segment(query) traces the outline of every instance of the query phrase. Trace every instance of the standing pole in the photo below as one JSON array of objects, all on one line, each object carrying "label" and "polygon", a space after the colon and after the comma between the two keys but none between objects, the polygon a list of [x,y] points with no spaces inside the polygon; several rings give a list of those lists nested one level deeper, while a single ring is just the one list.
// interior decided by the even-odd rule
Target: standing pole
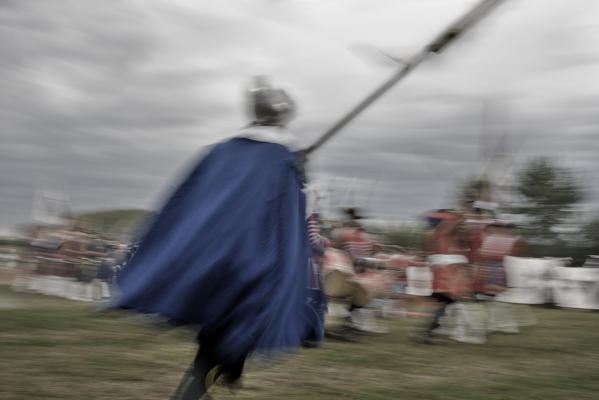
[{"label": "standing pole", "polygon": [[316,150],[337,133],[372,103],[407,75],[432,53],[439,53],[443,50],[466,30],[476,23],[503,0],[482,0],[481,2],[439,34],[435,39],[426,46],[418,53],[413,56],[396,72],[385,82],[356,106],[327,131],[317,140],[305,150],[305,156]]}]

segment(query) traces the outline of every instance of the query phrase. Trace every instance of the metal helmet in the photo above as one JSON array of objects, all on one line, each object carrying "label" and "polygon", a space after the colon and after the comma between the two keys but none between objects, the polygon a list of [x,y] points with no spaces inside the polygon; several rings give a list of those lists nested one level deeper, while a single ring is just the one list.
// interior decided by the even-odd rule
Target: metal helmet
[{"label": "metal helmet", "polygon": [[294,101],[290,98],[284,90],[275,88],[271,86],[264,76],[255,77],[248,92],[248,106],[250,114],[254,119],[254,122],[260,125],[266,125],[281,126],[285,125],[293,119],[295,115],[296,106]]}]

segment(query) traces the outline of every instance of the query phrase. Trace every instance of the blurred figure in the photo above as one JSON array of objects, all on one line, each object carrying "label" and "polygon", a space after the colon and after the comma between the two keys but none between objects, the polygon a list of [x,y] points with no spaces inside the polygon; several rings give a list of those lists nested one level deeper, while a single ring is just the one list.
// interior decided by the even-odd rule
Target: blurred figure
[{"label": "blurred figure", "polygon": [[[373,238],[358,221],[363,218],[358,209],[354,207],[349,207],[344,209],[347,219],[345,226],[332,232],[333,246],[344,251],[346,255],[342,255],[332,252],[327,253],[328,272],[325,278],[325,287],[328,295],[348,303],[348,314],[343,331],[338,333],[327,331],[330,336],[349,340],[347,334],[356,329],[363,330],[359,322],[362,309],[369,304],[373,296],[372,284],[373,276],[367,272],[378,268],[374,255],[378,245]],[[344,271],[348,266],[352,271]],[[345,268],[340,269],[341,265]]]},{"label": "blurred figure", "polygon": [[121,267],[125,260],[126,254],[122,245],[115,246],[112,246],[106,257],[104,257],[99,267],[95,278],[100,286],[101,296],[102,299],[107,299],[111,297],[112,289]]},{"label": "blurred figure", "polygon": [[376,242],[373,237],[369,234],[360,223],[359,220],[363,218],[358,209],[354,207],[349,207],[344,210],[348,219],[345,227],[335,231],[333,235],[337,247],[343,249],[349,254],[357,273],[363,272],[370,267],[370,263],[368,259],[374,256],[376,248]]},{"label": "blurred figure", "polygon": [[439,210],[426,216],[428,221],[434,229],[427,241],[428,258],[433,276],[433,297],[439,305],[429,326],[425,328],[420,338],[423,343],[432,343],[433,331],[440,327],[439,321],[446,313],[448,306],[464,298],[480,301],[493,301],[496,295],[506,290],[507,285],[505,269],[503,265],[504,256],[524,257],[526,250],[526,242],[512,230],[512,226],[494,218],[496,205],[492,202],[474,201],[471,210],[462,211],[450,210]]},{"label": "blurred figure", "polygon": [[320,345],[320,339],[324,334],[325,315],[327,311],[328,301],[323,289],[323,276],[322,272],[323,258],[326,249],[330,244],[329,240],[322,233],[320,218],[318,213],[312,212],[308,218],[307,222],[308,236],[310,247],[310,256],[308,268],[308,284],[309,296],[308,300],[311,305],[317,312],[322,329],[316,340],[308,340],[304,342],[304,346],[309,347],[314,347]]},{"label": "blurred figure", "polygon": [[241,376],[246,358],[252,352],[288,351],[299,346],[305,340],[321,340],[322,328],[318,314],[308,301],[308,278],[309,252],[302,170],[295,139],[285,127],[295,114],[295,104],[284,91],[270,86],[264,78],[257,78],[248,93],[250,110],[253,121],[233,138],[217,145],[199,162],[163,207],[122,272],[119,281],[121,293],[116,306],[144,312],[161,314],[175,324],[187,324],[199,328],[199,349],[192,366],[183,379],[172,399],[200,399],[214,380],[221,376],[225,384],[235,385]]},{"label": "blurred figure", "polygon": [[440,320],[444,316],[449,305],[453,304],[459,296],[464,295],[464,285],[468,286],[467,277],[467,261],[466,254],[467,250],[462,247],[457,233],[464,219],[461,213],[451,210],[438,210],[437,212],[428,214],[426,218],[433,229],[427,240],[427,251],[430,255],[429,262],[433,276],[433,289],[432,298],[437,302],[437,307],[430,322],[424,329],[418,338],[420,342],[428,344],[433,343],[433,331],[440,327]]},{"label": "blurred figure", "polygon": [[[313,308],[317,311],[322,327],[322,334],[324,337],[324,330],[325,316],[328,310],[328,298],[324,291],[323,272],[323,267],[325,251],[331,246],[330,240],[325,236],[319,212],[319,201],[326,198],[315,184],[308,184],[305,189],[307,200],[307,211],[308,217],[307,222],[308,236],[310,248],[310,257],[308,269],[309,301]],[[319,342],[307,341],[303,344],[307,347],[319,346]]]}]

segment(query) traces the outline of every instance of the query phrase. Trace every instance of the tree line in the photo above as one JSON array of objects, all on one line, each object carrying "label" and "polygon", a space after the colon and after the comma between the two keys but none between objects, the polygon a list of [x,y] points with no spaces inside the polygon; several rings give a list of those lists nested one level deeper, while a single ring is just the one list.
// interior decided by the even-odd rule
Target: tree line
[{"label": "tree line", "polygon": [[[521,235],[527,239],[529,257],[568,257],[572,259],[571,266],[581,266],[589,254],[599,254],[599,213],[590,216],[587,211],[580,210],[579,205],[588,195],[588,188],[578,179],[573,171],[560,165],[553,159],[546,157],[538,157],[529,161],[515,174],[515,178],[509,186],[500,189],[510,192],[509,201],[498,201],[498,211],[509,219],[517,221],[516,226]],[[457,195],[458,207],[471,207],[475,200],[488,195],[494,183],[483,177],[473,177],[461,185]],[[384,233],[386,241],[416,250],[423,250],[426,230],[412,227],[400,227]]]}]

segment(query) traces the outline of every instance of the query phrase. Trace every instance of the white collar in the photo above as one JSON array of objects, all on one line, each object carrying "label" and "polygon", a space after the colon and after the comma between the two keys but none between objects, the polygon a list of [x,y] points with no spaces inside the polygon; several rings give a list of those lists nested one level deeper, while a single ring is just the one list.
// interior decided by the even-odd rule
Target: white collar
[{"label": "white collar", "polygon": [[296,151],[300,150],[299,142],[293,133],[284,127],[272,126],[253,125],[241,129],[235,137],[238,138],[244,138],[257,141],[281,144],[286,147],[291,151]]}]

